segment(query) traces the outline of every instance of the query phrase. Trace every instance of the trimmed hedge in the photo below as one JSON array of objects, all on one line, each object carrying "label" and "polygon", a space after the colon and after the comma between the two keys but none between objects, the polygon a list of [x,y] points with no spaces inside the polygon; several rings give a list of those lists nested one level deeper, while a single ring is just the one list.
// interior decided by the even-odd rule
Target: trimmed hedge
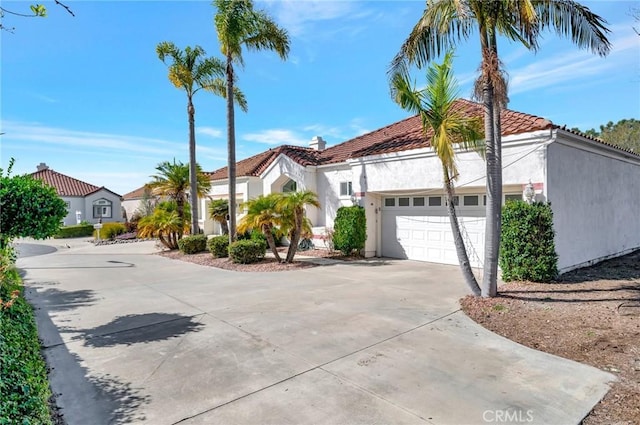
[{"label": "trimmed hedge", "polygon": [[0,424],[51,424],[48,400],[51,394],[47,377],[47,366],[41,355],[39,341],[32,307],[27,303],[22,294],[22,286],[16,271],[12,270],[5,274],[2,280],[0,288],[0,298],[5,302],[11,298],[11,294],[18,290],[19,295],[14,299],[11,306],[0,308],[0,378]]},{"label": "trimmed hedge", "polygon": [[549,203],[538,203],[528,204],[523,201],[511,201],[504,206],[502,212],[502,227],[499,263],[504,281],[521,280],[527,280],[535,282],[548,282],[554,280],[558,275],[557,264],[558,257],[555,251],[553,223],[553,213]]},{"label": "trimmed hedge", "polygon": [[[107,223],[103,223],[102,227],[100,230],[100,235],[101,239],[113,239],[117,236],[123,234],[127,232],[127,228],[125,224],[117,222],[109,222]],[[94,238],[97,238],[97,228],[93,233]]]},{"label": "trimmed hedge", "polygon": [[185,254],[194,254],[206,251],[207,247],[207,237],[201,233],[197,235],[186,236],[178,240],[178,246],[179,250]]},{"label": "trimmed hedge", "polygon": [[66,238],[87,237],[92,236],[94,230],[93,225],[89,224],[82,224],[78,225],[66,226],[60,228],[58,232],[52,237],[59,239]]},{"label": "trimmed hedge", "polygon": [[264,258],[266,252],[267,246],[266,242],[259,240],[240,240],[233,243],[229,246],[229,255],[233,263],[248,264],[258,262]]},{"label": "trimmed hedge", "polygon": [[208,250],[210,251],[215,258],[223,258],[229,256],[229,237],[225,235],[221,236],[216,236],[208,240],[207,245]]},{"label": "trimmed hedge", "polygon": [[333,244],[335,249],[340,251],[345,255],[351,255],[354,251],[358,253],[364,248],[366,239],[366,218],[364,208],[358,205],[349,207],[342,207],[338,209],[334,223]]}]

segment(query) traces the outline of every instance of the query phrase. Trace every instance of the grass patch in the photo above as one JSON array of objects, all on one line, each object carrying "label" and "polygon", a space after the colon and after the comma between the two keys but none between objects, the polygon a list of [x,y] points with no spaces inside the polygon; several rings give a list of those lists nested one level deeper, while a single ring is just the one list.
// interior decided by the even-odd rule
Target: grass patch
[{"label": "grass patch", "polygon": [[52,424],[48,401],[51,395],[47,375],[47,366],[41,354],[39,341],[32,307],[26,301],[22,295],[22,283],[15,269],[5,270],[1,278],[0,295],[2,302],[0,306],[0,401],[0,424]]}]

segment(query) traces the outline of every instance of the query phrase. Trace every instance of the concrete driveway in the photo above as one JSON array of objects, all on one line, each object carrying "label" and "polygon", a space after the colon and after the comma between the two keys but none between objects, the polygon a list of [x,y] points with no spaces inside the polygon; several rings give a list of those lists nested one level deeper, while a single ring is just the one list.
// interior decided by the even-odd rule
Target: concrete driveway
[{"label": "concrete driveway", "polygon": [[52,243],[58,250],[50,254],[20,258],[17,265],[24,270],[28,299],[35,305],[40,333],[51,369],[51,383],[68,424],[123,424],[144,422],[153,424],[445,424],[517,423],[577,424],[604,395],[613,376],[596,369],[520,346],[485,330],[460,313],[457,301],[466,291],[456,267],[405,261],[377,261],[322,266],[293,272],[241,273],[209,268],[153,255],[154,245],[148,242],[95,247],[84,243]]}]

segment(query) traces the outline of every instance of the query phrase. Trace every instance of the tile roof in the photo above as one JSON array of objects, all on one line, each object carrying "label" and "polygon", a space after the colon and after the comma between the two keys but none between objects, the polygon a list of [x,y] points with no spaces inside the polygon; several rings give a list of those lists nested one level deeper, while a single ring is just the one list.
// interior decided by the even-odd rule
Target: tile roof
[{"label": "tile roof", "polygon": [[103,186],[99,187],[71,177],[55,171],[49,168],[33,172],[31,176],[42,181],[46,184],[54,188],[59,196],[78,197],[84,197],[100,190],[104,189],[119,197],[119,195],[107,189]]},{"label": "tile roof", "polygon": [[146,184],[122,196],[123,200],[140,199],[143,197],[144,193],[147,188]]},{"label": "tile roof", "polygon": [[[290,158],[303,166],[314,165],[318,162],[318,157],[320,152],[310,148],[287,145],[283,145],[258,154],[240,161],[236,165],[236,176],[240,177],[245,176],[259,176],[280,154],[284,154]],[[228,175],[227,166],[211,172],[205,172],[210,178],[210,180],[220,180],[227,179]]]},{"label": "tile roof", "polygon": [[[237,176],[259,176],[281,152],[302,165],[320,165],[340,163],[349,159],[429,147],[429,138],[423,134],[420,116],[416,115],[320,151],[312,149],[285,145],[258,154],[237,163]],[[561,127],[542,117],[506,109],[501,111],[502,136],[525,133],[542,130],[560,128],[567,131],[566,127]],[[457,99],[454,108],[467,116],[483,118],[483,108],[482,104],[463,99]],[[212,180],[227,179],[227,167],[209,173]],[[599,139],[573,132],[593,140],[606,144]],[[432,134],[428,131],[427,136]]]}]

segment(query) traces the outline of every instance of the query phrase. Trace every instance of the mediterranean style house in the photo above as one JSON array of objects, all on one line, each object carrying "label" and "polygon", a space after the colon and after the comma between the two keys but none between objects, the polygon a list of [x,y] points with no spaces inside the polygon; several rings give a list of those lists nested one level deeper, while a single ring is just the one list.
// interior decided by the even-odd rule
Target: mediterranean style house
[{"label": "mediterranean style house", "polygon": [[30,175],[35,178],[54,188],[59,196],[66,202],[67,214],[63,221],[63,225],[74,225],[82,221],[86,221],[90,223],[123,221],[121,209],[121,196],[104,187],[99,187],[79,180],[55,171],[43,163],[37,165],[37,171]]},{"label": "mediterranean style house", "polygon": [[[445,203],[441,165],[422,130],[420,117],[414,116],[328,148],[322,137],[313,137],[309,147],[279,146],[237,162],[237,204],[264,194],[302,189],[312,190],[318,194],[321,209],[309,208],[306,213],[314,225],[314,237],[319,238],[331,227],[339,207],[357,204],[365,208],[367,221],[366,256],[380,256],[452,264],[458,264]],[[559,258],[559,269],[563,272],[640,248],[640,221],[637,216],[640,206],[640,156],[559,126],[544,118],[511,110],[501,112],[502,124],[503,199],[522,198],[527,188],[537,201],[550,201],[554,214],[555,243]],[[456,183],[457,209],[470,258],[478,268],[483,264],[485,218],[485,162],[478,153],[461,151],[456,155],[460,174]],[[212,184],[209,198],[200,201],[201,226],[206,234],[219,233],[218,224],[207,217],[209,199],[228,198],[227,167],[209,173]],[[460,99],[455,106],[465,114],[482,116],[481,104]]]}]

